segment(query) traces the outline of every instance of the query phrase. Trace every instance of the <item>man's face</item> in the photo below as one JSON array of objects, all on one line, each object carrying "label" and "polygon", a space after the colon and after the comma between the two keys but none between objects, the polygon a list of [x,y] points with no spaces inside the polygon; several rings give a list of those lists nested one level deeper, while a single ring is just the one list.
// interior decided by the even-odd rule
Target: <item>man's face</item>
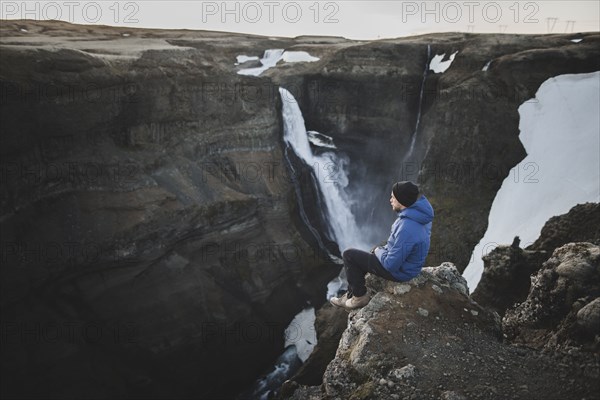
[{"label": "man's face", "polygon": [[390,202],[392,209],[396,212],[398,212],[407,207],[405,207],[399,203],[393,194],[393,192],[391,193]]}]

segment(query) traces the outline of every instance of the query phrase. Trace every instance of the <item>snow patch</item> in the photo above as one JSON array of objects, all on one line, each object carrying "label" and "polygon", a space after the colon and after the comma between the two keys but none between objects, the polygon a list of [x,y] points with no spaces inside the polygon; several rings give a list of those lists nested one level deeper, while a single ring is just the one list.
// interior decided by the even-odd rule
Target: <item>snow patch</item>
[{"label": "snow patch", "polygon": [[454,60],[456,55],[459,52],[457,51],[451,55],[448,60],[442,61],[446,55],[446,53],[439,55],[435,55],[431,60],[429,69],[437,73],[442,73],[446,71],[451,65]]},{"label": "snow patch", "polygon": [[310,54],[304,51],[285,51],[282,57],[284,62],[315,62],[321,60],[317,57],[311,56]]},{"label": "snow patch", "polygon": [[583,39],[581,38],[577,38],[579,39],[572,39],[571,42],[576,43],[578,43],[582,41]]},{"label": "snow patch", "polygon": [[489,68],[492,62],[492,60],[491,60],[487,62],[482,69],[483,72],[486,72]]},{"label": "snow patch", "polygon": [[259,57],[257,56],[253,56],[239,55],[236,57],[236,61],[235,65],[237,65],[245,63],[245,62],[259,60]]},{"label": "snow patch", "polygon": [[314,326],[316,317],[314,308],[310,307],[305,309],[298,313],[286,329],[284,333],[285,343],[284,348],[293,345],[296,347],[297,356],[302,362],[306,361],[312,352],[317,342],[316,332]]},{"label": "snow patch", "polygon": [[247,75],[258,76],[268,69],[275,66],[280,59],[285,49],[269,49],[264,52],[263,58],[259,59],[262,65],[263,66],[259,67],[242,69],[238,71],[238,74],[243,75]]},{"label": "snow patch", "polygon": [[[283,49],[271,49],[265,50],[264,54],[260,61],[262,65],[261,67],[242,69],[238,71],[238,74],[243,75],[249,75],[258,76],[268,69],[276,66],[279,61],[290,62],[288,63],[303,62],[314,62],[319,60],[319,58],[311,56],[310,54],[304,51],[286,51]],[[238,64],[240,57],[248,57],[246,56],[237,56]],[[258,56],[252,59],[258,59]]]},{"label": "snow patch", "polygon": [[531,244],[539,237],[542,227],[550,217],[566,213],[576,204],[600,201],[600,158],[598,152],[600,146],[598,110],[600,106],[600,72],[583,74],[567,74],[548,79],[540,86],[533,101],[527,101],[519,107],[520,120],[519,125],[520,133],[519,137],[528,154],[522,162],[511,170],[495,197],[490,211],[487,231],[473,252],[470,263],[463,273],[472,293],[476,287],[483,271],[482,257],[499,244],[511,244],[515,235],[520,237],[523,249]]}]

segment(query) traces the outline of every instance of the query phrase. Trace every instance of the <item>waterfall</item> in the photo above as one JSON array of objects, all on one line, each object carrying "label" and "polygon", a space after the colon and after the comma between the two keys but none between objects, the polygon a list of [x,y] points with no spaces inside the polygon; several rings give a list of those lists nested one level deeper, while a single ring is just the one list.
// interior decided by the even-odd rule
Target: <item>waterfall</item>
[{"label": "waterfall", "polygon": [[291,93],[283,88],[279,88],[282,101],[282,114],[284,125],[284,141],[289,147],[314,173],[319,191],[322,195],[317,206],[325,211],[326,222],[332,239],[336,241],[341,252],[348,247],[367,249],[369,245],[363,242],[361,232],[351,211],[352,203],[344,190],[348,186],[347,166],[348,160],[332,151],[328,151],[315,155],[311,149],[302,114],[297,102]]},{"label": "waterfall", "polygon": [[431,54],[431,47],[429,44],[427,47],[427,58],[423,74],[422,83],[420,91],[418,110],[415,128],[412,136],[411,143],[409,150],[403,161],[405,161],[409,159],[413,152],[416,141],[417,136],[420,123],[422,106],[424,92]]},{"label": "waterfall", "polygon": [[[297,172],[290,158],[291,151],[310,169],[318,189],[317,196],[314,200],[317,207],[324,211],[323,214],[330,238],[336,241],[341,252],[348,247],[367,248],[361,237],[360,231],[351,210],[351,202],[346,194],[345,189],[348,184],[347,167],[347,159],[335,153],[336,148],[331,138],[317,132],[307,132],[299,105],[291,93],[283,88],[279,88],[282,101],[282,116],[284,124],[284,133],[283,138],[286,145],[284,154],[292,176],[296,176]],[[239,399],[249,397],[265,400],[274,394],[285,380],[289,379],[307,358],[316,344],[317,340],[314,330],[315,311],[312,307],[299,312],[286,330],[286,348],[269,373],[257,380],[249,392],[244,393]],[[326,249],[317,230],[310,223],[305,211],[299,183],[294,181],[294,187],[299,204],[300,214],[303,221],[316,238],[321,248]],[[343,272],[328,284],[328,298],[336,294],[347,283]],[[325,150],[314,155],[309,141]],[[333,261],[342,262],[337,258],[330,254]]]},{"label": "waterfall", "polygon": [[[324,244],[319,233],[316,228],[312,226],[306,214],[305,209],[302,198],[301,190],[298,184],[294,183],[294,188],[297,200],[299,204],[299,210],[301,218],[304,223],[316,239],[320,249],[324,250],[332,259],[334,262],[337,257],[332,256],[327,249]],[[292,162],[289,157],[288,151],[294,151],[287,147],[284,152],[285,157],[288,165],[291,170],[292,176],[296,176],[297,175]]]}]

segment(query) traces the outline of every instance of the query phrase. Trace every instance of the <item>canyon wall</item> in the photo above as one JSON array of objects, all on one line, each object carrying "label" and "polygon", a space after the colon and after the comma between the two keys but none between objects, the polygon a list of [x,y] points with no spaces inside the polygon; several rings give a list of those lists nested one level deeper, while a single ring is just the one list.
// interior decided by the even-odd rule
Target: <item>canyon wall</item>
[{"label": "canyon wall", "polygon": [[[367,42],[321,37],[275,38],[201,31],[136,29],[75,25],[59,22],[2,21],[0,49],[2,190],[0,201],[2,243],[1,300],[3,347],[3,395],[75,397],[91,396],[194,397],[228,396],[249,384],[281,352],[283,328],[307,302],[318,307],[324,300],[326,283],[340,271],[299,217],[298,179],[307,186],[307,169],[292,177],[285,163],[278,86],[286,87],[297,97],[308,128],[329,135],[350,161],[348,193],[357,201],[349,205],[373,242],[385,239],[393,217],[387,202],[392,182],[402,179],[418,180],[437,211],[428,266],[451,260],[462,271],[473,247],[485,231],[490,204],[504,177],[525,155],[518,138],[518,106],[533,94],[542,81],[557,74],[597,71],[600,36],[586,33],[581,43],[570,42],[575,35],[546,36],[443,34]],[[270,48],[306,51],[321,60],[310,63],[282,63],[257,77],[237,75],[236,55],[260,56]],[[422,102],[420,94],[429,46],[432,54],[459,52],[450,69],[442,75],[428,72]],[[318,221],[318,212],[304,190],[300,195],[310,218]],[[420,109],[421,119],[413,153],[407,156]]]}]

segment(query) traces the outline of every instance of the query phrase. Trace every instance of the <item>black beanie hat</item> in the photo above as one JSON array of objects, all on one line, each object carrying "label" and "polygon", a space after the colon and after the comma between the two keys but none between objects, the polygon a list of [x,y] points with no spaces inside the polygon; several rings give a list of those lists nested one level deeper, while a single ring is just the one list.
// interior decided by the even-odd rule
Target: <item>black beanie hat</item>
[{"label": "black beanie hat", "polygon": [[399,203],[406,207],[409,207],[414,204],[417,200],[419,195],[419,190],[418,186],[413,183],[409,181],[402,181],[394,184],[392,190],[394,196]]}]

